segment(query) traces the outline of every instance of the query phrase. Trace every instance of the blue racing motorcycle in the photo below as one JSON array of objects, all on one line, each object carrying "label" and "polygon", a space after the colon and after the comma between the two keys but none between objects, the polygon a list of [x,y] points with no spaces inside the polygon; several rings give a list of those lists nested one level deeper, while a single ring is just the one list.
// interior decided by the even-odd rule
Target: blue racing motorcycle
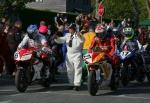
[{"label": "blue racing motorcycle", "polygon": [[138,61],[137,62],[138,56],[137,50],[129,48],[129,47],[128,45],[124,45],[123,49],[119,52],[118,53],[119,56],[121,61],[120,70],[120,74],[121,82],[123,86],[127,86],[130,81],[136,80],[140,82],[145,81],[142,79],[146,79],[145,78],[141,76],[145,76],[143,75],[145,74],[141,75],[142,73],[142,68],[139,68]]}]

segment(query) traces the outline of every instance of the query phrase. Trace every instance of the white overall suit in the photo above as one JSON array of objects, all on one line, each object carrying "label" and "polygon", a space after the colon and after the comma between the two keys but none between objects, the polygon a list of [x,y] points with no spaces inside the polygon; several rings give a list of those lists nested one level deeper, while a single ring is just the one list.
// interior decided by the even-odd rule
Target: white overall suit
[{"label": "white overall suit", "polygon": [[[77,35],[76,31],[73,35],[74,36],[71,36],[71,33],[67,33],[64,37],[59,37],[56,39],[54,40],[58,43],[66,43],[67,47],[66,63],[67,71],[70,84],[75,86],[79,86],[81,85],[82,69],[82,51],[84,39],[82,36],[83,35]],[[69,46],[69,42],[72,37],[72,40],[72,47]]]}]

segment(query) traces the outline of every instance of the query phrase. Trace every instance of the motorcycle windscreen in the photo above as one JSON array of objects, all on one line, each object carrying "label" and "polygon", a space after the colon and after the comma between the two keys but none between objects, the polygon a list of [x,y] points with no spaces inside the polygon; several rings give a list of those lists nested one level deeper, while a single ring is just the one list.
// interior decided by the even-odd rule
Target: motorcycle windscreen
[{"label": "motorcycle windscreen", "polygon": [[92,62],[92,57],[91,59],[92,55],[91,53],[88,53],[83,56],[84,61],[88,63],[89,64],[93,63]]},{"label": "motorcycle windscreen", "polygon": [[95,52],[97,53],[93,53],[92,56],[92,63],[100,62],[104,60],[105,58],[105,53],[103,52]]},{"label": "motorcycle windscreen", "polygon": [[128,46],[126,44],[123,49],[123,51],[128,51]]},{"label": "motorcycle windscreen", "polygon": [[21,62],[22,61],[30,60],[32,58],[32,54],[25,54],[27,55],[23,55],[21,58]]}]

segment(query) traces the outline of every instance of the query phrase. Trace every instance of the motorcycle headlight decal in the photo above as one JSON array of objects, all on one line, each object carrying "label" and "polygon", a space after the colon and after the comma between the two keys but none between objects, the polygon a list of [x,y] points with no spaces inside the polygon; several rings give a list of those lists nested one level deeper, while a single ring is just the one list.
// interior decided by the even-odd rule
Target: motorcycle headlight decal
[{"label": "motorcycle headlight decal", "polygon": [[92,63],[92,57],[90,53],[88,53],[83,56],[83,58],[87,61],[85,62]]},{"label": "motorcycle headlight decal", "polygon": [[28,54],[21,57],[22,62],[23,61],[30,60],[32,56],[32,54]]},{"label": "motorcycle headlight decal", "polygon": [[15,52],[14,55],[14,60],[18,60],[20,57],[18,52]]},{"label": "motorcycle headlight decal", "polygon": [[123,59],[128,58],[131,53],[131,52],[126,51],[122,51],[120,54],[121,58]]}]

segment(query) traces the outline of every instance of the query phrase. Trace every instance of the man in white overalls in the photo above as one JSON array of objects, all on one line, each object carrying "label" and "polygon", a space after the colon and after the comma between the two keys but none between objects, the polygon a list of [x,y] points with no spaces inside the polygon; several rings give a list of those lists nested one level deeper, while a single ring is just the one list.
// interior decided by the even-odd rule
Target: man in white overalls
[{"label": "man in white overalls", "polygon": [[71,24],[69,27],[69,33],[68,33],[63,37],[58,37],[54,40],[58,43],[66,43],[67,47],[66,63],[67,71],[68,76],[70,84],[72,85],[70,86],[74,86],[74,90],[78,91],[81,84],[82,70],[82,51],[84,39],[81,33],[77,32],[76,31],[76,26],[75,24]]}]

